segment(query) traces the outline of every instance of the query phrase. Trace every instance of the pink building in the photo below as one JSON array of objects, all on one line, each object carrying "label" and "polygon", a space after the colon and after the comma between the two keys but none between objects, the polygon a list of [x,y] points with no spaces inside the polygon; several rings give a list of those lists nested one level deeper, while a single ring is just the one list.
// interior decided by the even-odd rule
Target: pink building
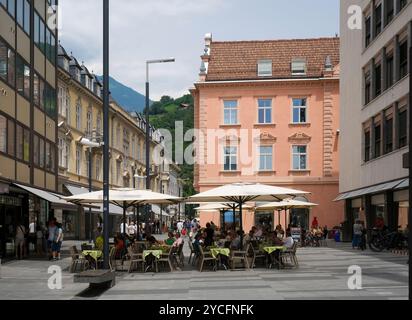
[{"label": "pink building", "polygon": [[[195,99],[195,128],[200,130],[195,143],[195,188],[200,192],[226,184],[237,182],[251,182],[288,187],[311,192],[306,200],[320,205],[312,210],[294,210],[287,221],[281,216],[282,224],[292,223],[308,227],[315,216],[320,224],[330,228],[340,224],[344,219],[342,203],[333,202],[339,193],[339,37],[297,40],[213,42],[211,35],[206,35],[199,80],[191,91]],[[278,222],[278,212],[264,212],[255,215],[246,211],[243,218],[245,231],[261,223],[270,223],[273,228]],[[221,225],[222,220],[218,212],[200,212],[201,225],[213,220],[217,225]]]}]

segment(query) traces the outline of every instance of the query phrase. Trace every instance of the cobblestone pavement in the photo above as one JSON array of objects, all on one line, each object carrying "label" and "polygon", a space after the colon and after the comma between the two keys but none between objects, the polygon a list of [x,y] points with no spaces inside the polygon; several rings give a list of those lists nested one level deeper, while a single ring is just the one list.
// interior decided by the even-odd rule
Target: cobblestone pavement
[{"label": "cobblestone pavement", "polygon": [[[358,300],[407,299],[408,279],[407,257],[399,256],[389,252],[375,253],[369,251],[361,252],[353,249],[347,244],[332,245],[328,247],[318,248],[303,248],[298,250],[300,267],[296,269],[277,270],[257,269],[250,271],[220,271],[214,272],[207,268],[202,274],[187,264],[182,271],[154,273],[134,273],[118,272],[115,287],[103,292],[90,291],[87,284],[73,284],[73,275],[67,272],[71,259],[67,257],[57,263],[43,260],[25,260],[6,263],[1,267],[0,292],[0,299],[39,299],[68,300],[72,299],[135,300],[210,300],[260,300],[264,299],[277,300],[309,299],[314,300],[333,300],[354,299]],[[48,289],[48,268],[52,265],[58,265],[63,269],[62,290],[52,290]],[[347,285],[349,277],[348,268],[355,265],[362,268],[362,290],[349,290]],[[185,246],[186,263],[188,258],[188,246]],[[66,248],[73,243],[66,242]]]}]

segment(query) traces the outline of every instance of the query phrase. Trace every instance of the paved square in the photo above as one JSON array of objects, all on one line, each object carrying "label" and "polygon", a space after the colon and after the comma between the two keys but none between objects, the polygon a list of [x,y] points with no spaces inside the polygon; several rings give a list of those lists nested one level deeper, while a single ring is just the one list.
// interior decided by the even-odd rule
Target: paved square
[{"label": "paved square", "polygon": [[[358,300],[407,299],[408,279],[407,257],[393,254],[389,252],[375,253],[369,251],[361,252],[353,249],[347,244],[339,244],[333,247],[315,248],[303,248],[298,250],[299,269],[276,270],[256,269],[252,271],[221,271],[215,272],[207,270],[201,273],[189,266],[185,266],[184,270],[171,273],[163,272],[156,274],[150,274],[118,272],[116,286],[104,292],[92,292],[87,290],[88,284],[73,284],[73,275],[68,273],[70,257],[58,262],[23,260],[8,263],[2,266],[0,284],[0,299],[24,299],[65,300],[76,299],[111,300],[211,300],[292,300],[296,299],[325,300]],[[63,269],[62,278],[63,289],[59,290],[49,290],[48,285],[48,267],[55,263]],[[362,290],[350,290],[347,285],[349,277],[348,268],[355,265],[362,268]]]}]

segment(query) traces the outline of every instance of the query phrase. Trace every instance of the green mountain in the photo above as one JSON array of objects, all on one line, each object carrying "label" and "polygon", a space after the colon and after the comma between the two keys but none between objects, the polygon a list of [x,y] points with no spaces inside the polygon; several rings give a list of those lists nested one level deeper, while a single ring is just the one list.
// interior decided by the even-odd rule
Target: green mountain
[{"label": "green mountain", "polygon": [[[153,103],[150,108],[150,121],[152,125],[157,128],[161,128],[169,130],[171,133],[174,140],[175,137],[175,123],[182,120],[185,134],[189,130],[194,128],[194,106],[193,97],[189,94],[177,99],[166,96],[162,97],[160,101]],[[180,166],[181,170],[181,179],[185,180],[184,187],[184,196],[190,196],[195,194],[195,191],[193,187],[193,172],[194,170],[193,165],[189,165],[185,163]],[[184,142],[184,149],[185,149],[193,142]],[[174,156],[175,142],[173,139],[173,154]]]},{"label": "green mountain", "polygon": [[[111,94],[115,101],[127,111],[130,112],[142,112],[145,107],[145,96],[141,94],[133,89],[124,85],[113,78],[111,76],[109,80],[110,86],[110,90]],[[103,82],[102,76],[98,76],[99,80]],[[154,103],[151,100],[150,103]]]}]

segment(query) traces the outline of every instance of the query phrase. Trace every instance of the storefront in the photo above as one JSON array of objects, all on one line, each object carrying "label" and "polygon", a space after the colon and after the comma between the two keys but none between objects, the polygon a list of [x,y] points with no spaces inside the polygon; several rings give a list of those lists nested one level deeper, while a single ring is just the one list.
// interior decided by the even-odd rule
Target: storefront
[{"label": "storefront", "polygon": [[408,219],[409,197],[409,179],[402,179],[346,193],[339,196],[335,201],[345,200],[346,206],[346,216],[344,228],[347,235],[346,241],[351,241],[353,230],[352,232],[354,221],[359,220],[364,223],[367,229],[373,228],[377,220],[382,218],[386,226],[392,231],[397,231],[399,227],[402,231],[406,228]]},{"label": "storefront", "polygon": [[274,229],[274,213],[273,211],[269,211],[267,212],[256,212],[255,215],[255,221],[254,225],[257,227],[262,227],[262,230],[271,231],[275,230]]}]

